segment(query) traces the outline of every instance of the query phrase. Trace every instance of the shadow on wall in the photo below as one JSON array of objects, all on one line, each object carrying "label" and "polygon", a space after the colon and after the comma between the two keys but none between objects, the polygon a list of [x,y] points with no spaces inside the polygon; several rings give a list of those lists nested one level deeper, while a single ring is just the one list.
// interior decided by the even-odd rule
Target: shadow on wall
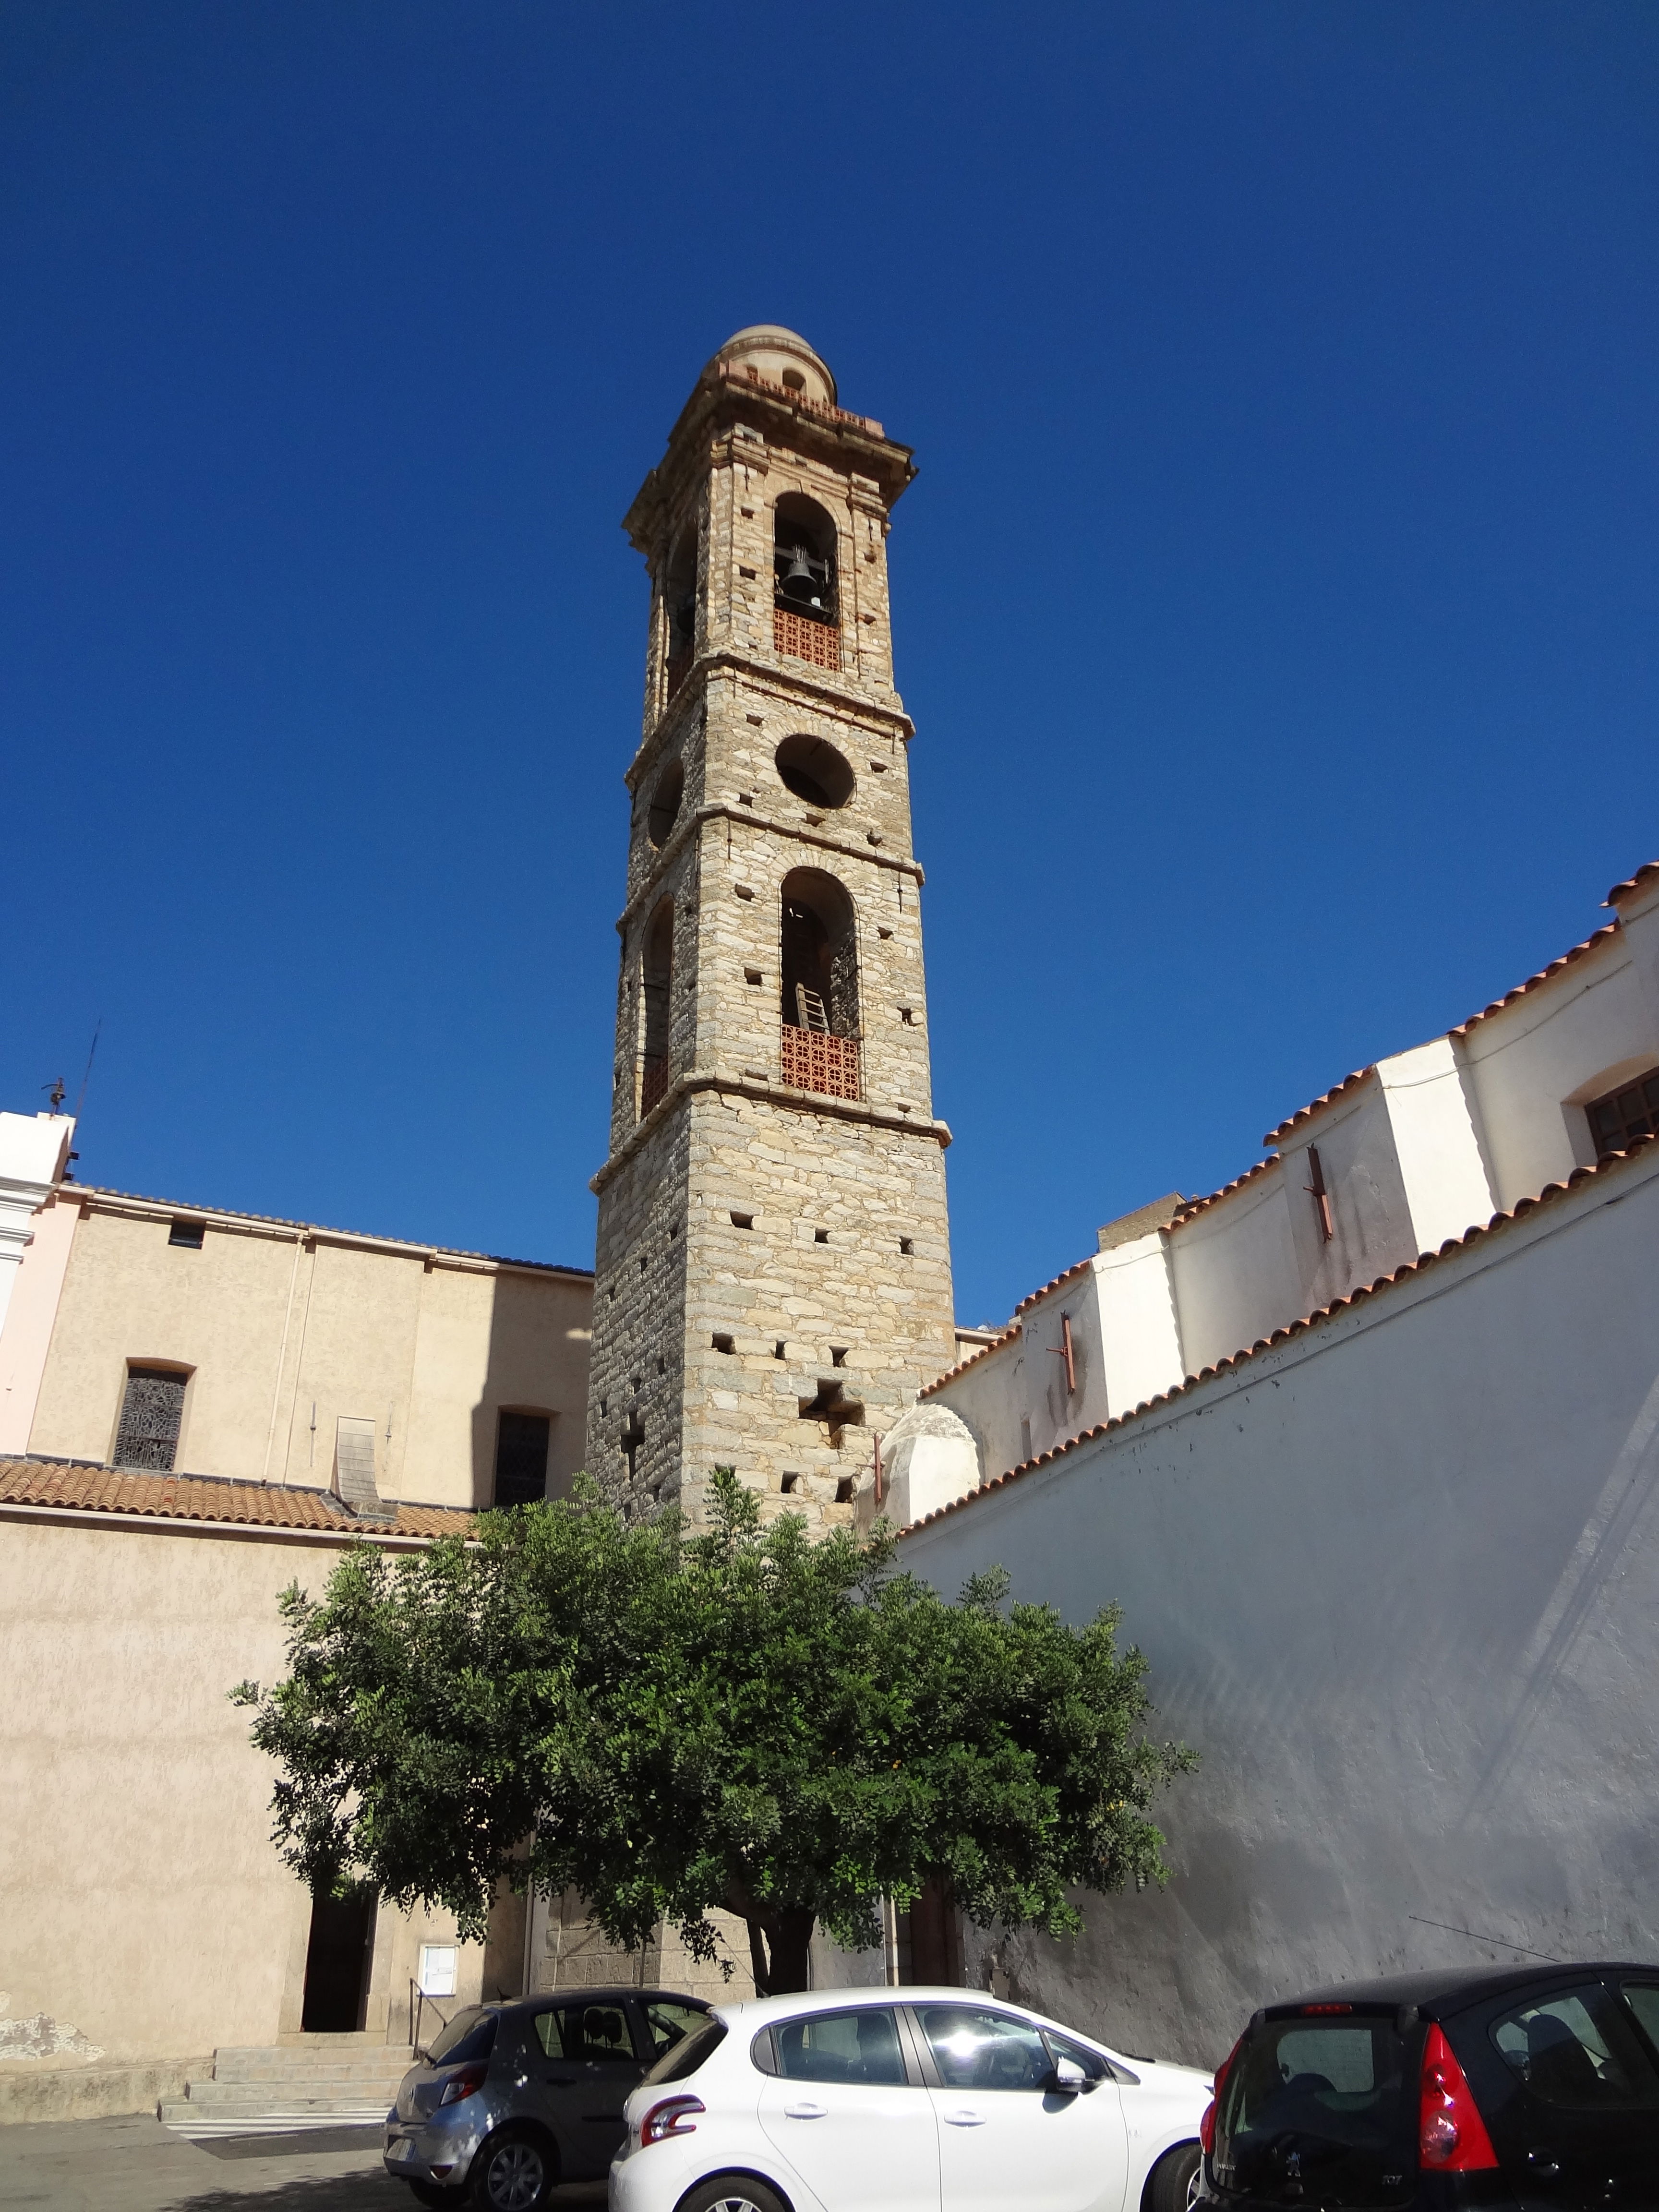
[{"label": "shadow on wall", "polygon": [[568,1495],[585,1441],[587,1334],[575,1328],[578,1309],[572,1288],[566,1280],[503,1274],[494,1278],[484,1378],[471,1418],[472,1498],[475,1505],[512,1504]]}]

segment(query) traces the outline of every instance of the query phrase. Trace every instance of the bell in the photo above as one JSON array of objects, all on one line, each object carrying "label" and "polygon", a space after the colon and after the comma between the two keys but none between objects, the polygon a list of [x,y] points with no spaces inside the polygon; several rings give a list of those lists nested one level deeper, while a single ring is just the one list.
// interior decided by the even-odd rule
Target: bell
[{"label": "bell", "polygon": [[790,564],[780,580],[780,588],[785,597],[813,605],[820,604],[821,586],[804,548],[796,547],[790,555]]}]

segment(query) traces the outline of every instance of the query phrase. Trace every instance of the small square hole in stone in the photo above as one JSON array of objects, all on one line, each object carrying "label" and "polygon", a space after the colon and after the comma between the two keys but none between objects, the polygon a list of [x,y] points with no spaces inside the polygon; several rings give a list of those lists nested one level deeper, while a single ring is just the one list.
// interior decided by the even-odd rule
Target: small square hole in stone
[{"label": "small square hole in stone", "polygon": [[750,986],[760,986],[763,981],[763,975],[761,969],[745,967],[744,973],[745,982]]},{"label": "small square hole in stone", "polygon": [[913,1239],[908,1237],[899,1238],[899,1248],[901,1254],[906,1256],[913,1255],[914,1246]]},{"label": "small square hole in stone", "polygon": [[814,1231],[814,1241],[819,1244],[827,1244],[829,1241],[829,1232],[827,1229],[820,1228]]},{"label": "small square hole in stone", "polygon": [[773,1358],[780,1362],[787,1358],[787,1348],[786,1340],[779,1340],[775,1342]]},{"label": "small square hole in stone", "polygon": [[786,1471],[781,1474],[781,1489],[784,1494],[792,1494],[795,1492],[800,1480],[799,1473],[793,1471]]},{"label": "small square hole in stone", "polygon": [[717,1352],[730,1355],[734,1352],[734,1340],[732,1334],[724,1333],[714,1333],[712,1338],[712,1346]]},{"label": "small square hole in stone", "polygon": [[845,1367],[848,1351],[848,1346],[830,1346],[832,1365],[836,1368]]},{"label": "small square hole in stone", "polygon": [[914,1012],[910,1006],[901,1006],[898,1010],[902,1024],[914,1027]]},{"label": "small square hole in stone", "polygon": [[854,1503],[854,1479],[849,1476],[843,1476],[837,1479],[836,1492],[836,1503],[844,1504]]},{"label": "small square hole in stone", "polygon": [[894,933],[891,928],[878,926],[878,937],[883,940],[890,940]]},{"label": "small square hole in stone", "polygon": [[883,761],[872,759],[870,763],[870,766],[872,771],[877,774],[884,774],[887,772],[888,763]]},{"label": "small square hole in stone", "polygon": [[734,1227],[745,1231],[752,1231],[754,1218],[751,1213],[732,1211],[730,1214],[730,1220]]},{"label": "small square hole in stone", "polygon": [[639,1269],[641,1273],[647,1272],[647,1255],[641,1255],[639,1260]]}]

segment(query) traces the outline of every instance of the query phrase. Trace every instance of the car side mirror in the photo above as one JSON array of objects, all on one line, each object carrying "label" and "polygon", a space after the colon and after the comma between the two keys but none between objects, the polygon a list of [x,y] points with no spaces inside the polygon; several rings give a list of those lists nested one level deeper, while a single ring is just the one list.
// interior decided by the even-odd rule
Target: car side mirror
[{"label": "car side mirror", "polygon": [[1048,2085],[1052,2091],[1064,2095],[1074,2095],[1085,2091],[1090,2086],[1088,2077],[1082,2068],[1070,2058],[1060,2057],[1054,2063]]}]

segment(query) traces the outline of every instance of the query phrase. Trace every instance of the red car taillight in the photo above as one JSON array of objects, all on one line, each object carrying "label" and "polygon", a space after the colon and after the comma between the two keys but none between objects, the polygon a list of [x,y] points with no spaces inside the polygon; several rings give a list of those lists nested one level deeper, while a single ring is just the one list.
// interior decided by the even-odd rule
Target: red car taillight
[{"label": "red car taillight", "polygon": [[1214,2075],[1212,2102],[1206,2108],[1200,2123],[1200,2139],[1202,2150],[1206,2156],[1212,2152],[1216,2130],[1218,2109],[1230,2073],[1238,2057],[1246,2037],[1242,2035]]},{"label": "red car taillight", "polygon": [[486,2063],[463,2066],[453,2074],[446,2084],[439,2101],[440,2107],[461,2101],[477,2093],[483,2087],[489,2068]]},{"label": "red car taillight", "polygon": [[647,2147],[672,2136],[688,2135],[695,2131],[695,2121],[692,2116],[704,2113],[707,2108],[700,2100],[693,2096],[680,2096],[664,2100],[653,2107],[645,2117],[641,2128],[641,2148]]},{"label": "red car taillight", "polygon": [[1419,2150],[1422,2166],[1441,2172],[1462,2172],[1496,2168],[1498,2162],[1468,2081],[1438,2024],[1431,2024],[1425,2041],[1420,2075]]}]

